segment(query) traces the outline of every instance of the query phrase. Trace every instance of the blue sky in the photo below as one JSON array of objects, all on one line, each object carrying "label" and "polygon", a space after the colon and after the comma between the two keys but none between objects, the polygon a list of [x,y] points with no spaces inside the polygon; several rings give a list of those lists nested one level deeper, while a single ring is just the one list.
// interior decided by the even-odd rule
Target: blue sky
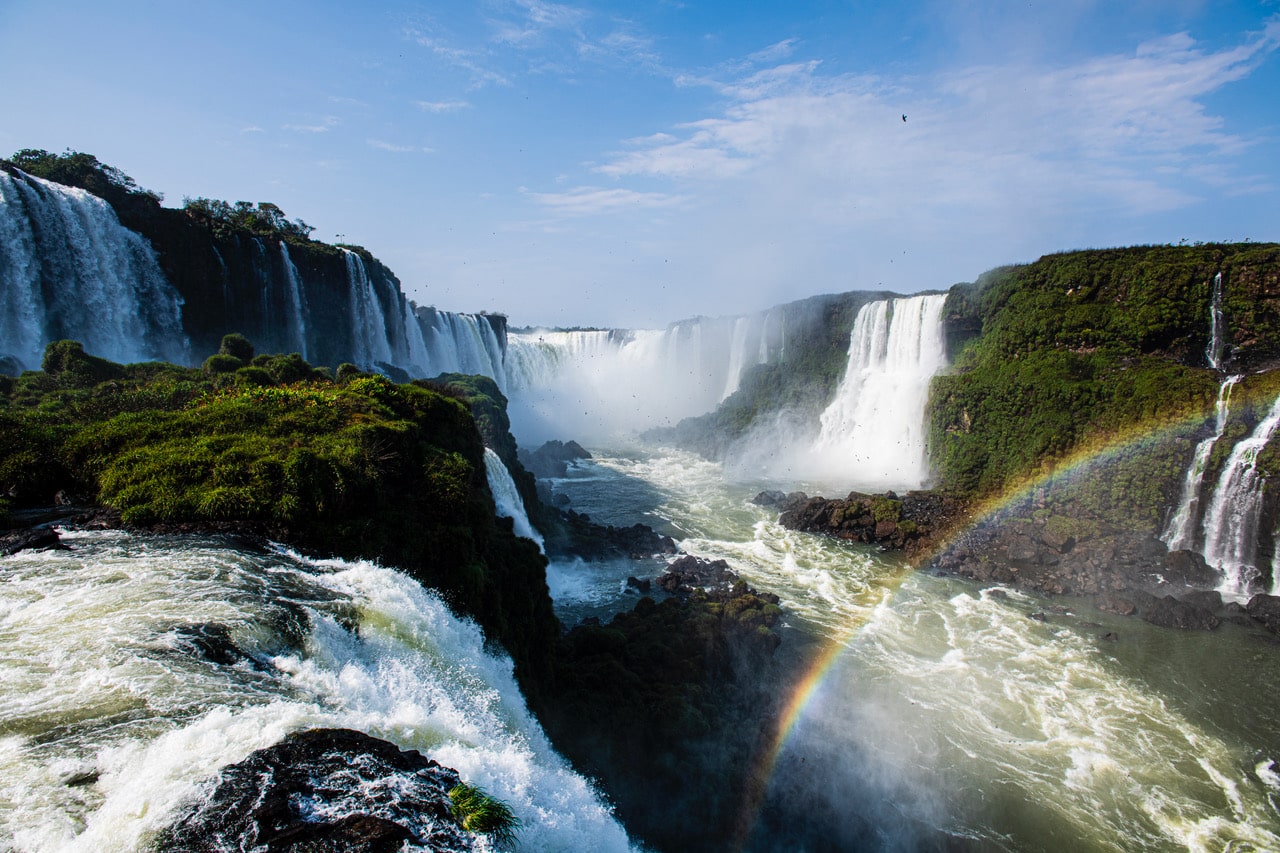
[{"label": "blue sky", "polygon": [[463,3],[127,2],[0,0],[0,79],[5,81],[0,153],[27,147],[89,151],[179,205],[184,195],[273,202],[316,227],[317,238],[363,244],[395,270],[411,298],[448,310],[501,310],[518,324],[650,326],[687,316],[737,313],[817,293],[867,288],[912,292],[972,279],[987,268],[1072,248],[1204,240],[1280,240],[1280,3],[1178,0],[1016,2],[554,3],[537,0],[481,0]]}]

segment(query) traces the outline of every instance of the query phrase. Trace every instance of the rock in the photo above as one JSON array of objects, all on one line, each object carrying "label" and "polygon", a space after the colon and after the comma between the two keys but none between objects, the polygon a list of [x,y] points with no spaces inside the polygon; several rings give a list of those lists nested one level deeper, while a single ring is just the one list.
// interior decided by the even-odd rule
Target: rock
[{"label": "rock", "polygon": [[1114,632],[1107,632],[1099,636],[1099,639],[1105,642],[1118,642],[1119,636]]},{"label": "rock", "polygon": [[400,850],[406,842],[433,850],[462,851],[474,849],[473,837],[461,828],[452,816],[448,792],[461,782],[457,773],[413,751],[400,751],[395,745],[349,729],[315,729],[291,735],[277,745],[256,751],[243,761],[223,768],[206,799],[190,807],[162,832],[156,848],[167,853],[211,853],[215,851],[256,849],[293,853],[389,853]]},{"label": "rock", "polygon": [[562,442],[554,439],[545,443],[535,451],[518,450],[519,461],[536,477],[544,479],[557,478],[566,476],[569,463],[581,459],[592,459],[591,454],[574,441]]},{"label": "rock", "polygon": [[768,507],[781,507],[786,500],[786,494],[779,490],[767,490],[759,492],[751,501],[754,505]]},{"label": "rock", "polygon": [[1125,616],[1131,616],[1137,612],[1137,607],[1135,603],[1126,597],[1113,593],[1108,593],[1097,597],[1096,604],[1099,610]]},{"label": "rock", "polygon": [[1221,593],[1216,590],[1194,590],[1178,594],[1179,599],[1195,607],[1214,613],[1223,609],[1223,602]]},{"label": "rock", "polygon": [[1157,626],[1189,630],[1213,630],[1221,624],[1221,620],[1212,612],[1177,599],[1170,595],[1159,598],[1148,596],[1148,601],[1143,604],[1141,611],[1141,619]]},{"label": "rock", "polygon": [[59,535],[54,528],[33,528],[0,535],[0,556],[8,556],[24,550],[39,550],[48,549],[67,550],[66,546],[61,543]]},{"label": "rock", "polygon": [[1160,561],[1161,573],[1167,582],[1178,585],[1202,588],[1211,588],[1218,580],[1218,572],[1207,565],[1203,556],[1193,551],[1185,550],[1167,552]]},{"label": "rock", "polygon": [[651,591],[652,583],[650,579],[640,579],[633,576],[629,576],[626,581],[627,588],[636,590],[642,593],[647,593]]},{"label": "rock", "polygon": [[1245,609],[1248,616],[1260,623],[1270,632],[1280,635],[1280,597],[1260,593],[1253,596],[1247,604]]}]

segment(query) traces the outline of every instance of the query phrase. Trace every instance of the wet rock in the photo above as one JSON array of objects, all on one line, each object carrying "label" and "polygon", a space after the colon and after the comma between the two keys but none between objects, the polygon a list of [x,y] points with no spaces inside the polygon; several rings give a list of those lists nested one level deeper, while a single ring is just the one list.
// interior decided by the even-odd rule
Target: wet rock
[{"label": "wet rock", "polygon": [[641,593],[650,593],[652,586],[652,582],[649,578],[644,579],[640,579],[633,576],[629,576],[626,581],[626,585],[628,589],[634,589]]},{"label": "wet rock", "polygon": [[265,850],[274,853],[389,853],[401,850],[405,842],[439,851],[473,850],[473,839],[452,817],[448,792],[460,782],[457,773],[413,751],[401,751],[390,743],[347,729],[315,729],[291,735],[277,745],[253,753],[242,762],[223,768],[207,798],[189,809],[162,832],[156,849],[170,853],[210,853],[227,850]]},{"label": "wet rock", "polygon": [[1115,643],[1119,641],[1119,637],[1117,633],[1113,632],[1107,632],[1099,636],[1100,641]]},{"label": "wet rock", "polygon": [[545,479],[566,477],[569,463],[579,460],[592,458],[591,454],[575,441],[562,442],[558,440],[550,440],[536,450],[528,451],[521,449],[518,453],[519,460],[535,477]]},{"label": "wet rock", "polygon": [[33,528],[0,535],[0,556],[8,556],[26,550],[44,550],[51,549],[66,550],[66,546],[62,545],[58,532],[52,528]]},{"label": "wet rock", "polygon": [[1099,610],[1125,616],[1131,616],[1137,612],[1137,606],[1133,601],[1121,595],[1113,593],[1109,593],[1097,597],[1096,604]]},{"label": "wet rock", "polygon": [[1178,585],[1205,588],[1213,587],[1218,579],[1217,571],[1208,566],[1203,556],[1193,551],[1185,550],[1167,552],[1160,560],[1161,573],[1167,582]]},{"label": "wet rock", "polygon": [[1213,630],[1221,624],[1221,620],[1212,612],[1178,599],[1170,595],[1159,598],[1149,595],[1141,604],[1140,615],[1143,620],[1158,626],[1188,630]]},{"label": "wet rock", "polygon": [[1280,635],[1280,597],[1260,593],[1251,598],[1245,609],[1248,616],[1260,623],[1272,633]]},{"label": "wet rock", "polygon": [[250,656],[240,649],[233,641],[228,626],[216,623],[203,623],[191,625],[180,626],[172,631],[177,648],[217,664],[230,666],[245,660],[249,660]]},{"label": "wet rock", "polygon": [[767,490],[759,492],[751,501],[754,505],[766,507],[781,507],[786,500],[786,494],[779,490]]},{"label": "wet rock", "polygon": [[1214,613],[1220,611],[1223,607],[1223,600],[1220,592],[1216,590],[1193,590],[1177,595],[1179,599],[1195,607]]}]

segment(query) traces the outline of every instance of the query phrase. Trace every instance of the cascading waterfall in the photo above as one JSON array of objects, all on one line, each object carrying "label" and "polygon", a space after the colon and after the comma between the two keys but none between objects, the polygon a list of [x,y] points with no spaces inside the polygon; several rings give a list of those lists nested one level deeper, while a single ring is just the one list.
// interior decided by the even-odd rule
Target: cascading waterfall
[{"label": "cascading waterfall", "polygon": [[1178,506],[1161,538],[1171,551],[1196,548],[1197,523],[1200,519],[1200,495],[1207,464],[1213,448],[1225,429],[1229,414],[1230,391],[1242,376],[1236,375],[1227,378],[1221,385],[1215,408],[1215,433],[1198,443],[1185,477]]},{"label": "cascading waterfall", "polygon": [[722,318],[698,318],[679,322],[660,330],[626,330],[524,331],[508,334],[506,366],[507,386],[523,438],[603,437],[656,426],[673,425],[683,418],[708,413],[738,388],[748,367],[778,360],[784,318],[781,308],[768,313]]},{"label": "cascading waterfall", "polygon": [[308,327],[307,316],[309,312],[297,268],[290,257],[287,244],[280,240],[279,245],[286,282],[286,295],[290,304],[289,328],[296,352],[300,353],[304,359],[308,359]]},{"label": "cascading waterfall", "polygon": [[123,227],[107,202],[83,190],[68,187],[21,173],[0,172],[0,305],[0,356],[14,356],[25,368],[38,369],[46,343],[67,337],[81,341],[88,352],[120,362],[164,360],[186,363],[191,358],[181,319],[182,299],[162,273],[151,245],[140,235]]},{"label": "cascading waterfall", "polygon": [[1222,308],[1222,273],[1218,272],[1214,276],[1210,309],[1210,341],[1205,353],[1209,366],[1214,369],[1221,369],[1221,362],[1224,344],[1222,334],[1225,327],[1225,320]]},{"label": "cascading waterfall", "polygon": [[498,516],[512,518],[516,535],[529,539],[537,543],[540,550],[544,549],[544,539],[530,522],[525,506],[516,486],[505,464],[495,451],[485,447],[485,464],[488,483],[496,505]]},{"label": "cascading waterfall", "polygon": [[941,319],[946,294],[932,294],[875,301],[860,308],[851,335],[848,368],[832,402],[821,416],[821,430],[812,452],[825,464],[854,478],[864,486],[903,488],[923,486],[929,474],[925,437],[924,412],[931,378],[947,364]]},{"label": "cascading waterfall", "polygon": [[1220,475],[1205,512],[1203,554],[1207,562],[1223,574],[1219,589],[1226,595],[1237,598],[1247,597],[1260,577],[1257,561],[1257,537],[1263,506],[1263,488],[1266,478],[1256,467],[1257,457],[1280,424],[1280,398],[1278,398],[1266,418],[1259,422],[1251,435],[1236,444]]},{"label": "cascading waterfall", "polygon": [[[353,331],[353,361],[363,368],[369,369],[378,363],[394,364],[395,360],[389,339],[387,319],[375,292],[362,258],[353,251],[342,249],[347,269],[349,289],[348,293]],[[407,368],[412,365],[395,365]]]}]

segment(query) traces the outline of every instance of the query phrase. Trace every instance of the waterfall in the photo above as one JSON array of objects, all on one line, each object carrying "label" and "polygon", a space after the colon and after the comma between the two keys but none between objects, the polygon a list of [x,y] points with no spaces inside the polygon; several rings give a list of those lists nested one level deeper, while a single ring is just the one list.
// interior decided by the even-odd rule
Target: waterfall
[{"label": "waterfall", "polygon": [[1199,519],[1200,495],[1205,470],[1213,447],[1224,431],[1229,414],[1229,402],[1231,390],[1241,377],[1237,375],[1227,378],[1221,385],[1215,409],[1215,433],[1198,443],[1185,477],[1178,507],[1161,538],[1171,550],[1194,549],[1196,524]]},{"label": "waterfall", "polygon": [[289,326],[294,348],[305,359],[309,358],[307,340],[307,304],[300,281],[298,271],[289,254],[287,244],[280,240],[279,245],[285,277],[286,291],[290,311]]},{"label": "waterfall", "polygon": [[21,173],[0,172],[0,306],[0,356],[11,355],[28,368],[38,369],[45,344],[68,337],[81,341],[90,353],[121,362],[151,360],[190,361],[189,345],[181,324],[182,299],[160,270],[154,250],[142,236],[123,227],[107,202],[83,190],[68,187]]},{"label": "waterfall", "polygon": [[664,329],[615,330],[525,331],[509,333],[506,363],[507,393],[511,396],[524,437],[535,436],[541,440],[566,436],[602,438],[657,426],[670,426],[687,417],[708,413],[739,387],[747,368],[776,356],[784,316],[780,308],[768,313],[716,318],[701,317],[677,322]]},{"label": "waterfall", "polygon": [[1209,366],[1214,369],[1220,369],[1224,343],[1222,336],[1225,323],[1222,307],[1222,273],[1218,272],[1214,276],[1210,309],[1210,323],[1211,329],[1210,340],[1205,354]]},{"label": "waterfall", "polygon": [[490,448],[485,447],[485,461],[488,483],[496,504],[498,516],[513,518],[515,534],[532,540],[538,545],[540,550],[544,550],[544,539],[529,521],[524,503],[508,470],[499,455]]},{"label": "waterfall", "polygon": [[342,248],[348,274],[348,297],[352,322],[354,363],[365,369],[371,369],[379,362],[390,364],[394,363],[393,353],[388,340],[388,328],[385,314],[375,292],[362,258],[356,253]]},{"label": "waterfall", "polygon": [[870,302],[859,309],[851,335],[848,366],[835,397],[821,417],[821,430],[813,452],[826,463],[857,478],[860,483],[884,487],[921,487],[928,477],[924,416],[930,380],[947,362],[941,321],[945,293]]},{"label": "waterfall", "polygon": [[1266,418],[1259,423],[1251,435],[1236,444],[1222,471],[1205,512],[1203,553],[1207,563],[1222,572],[1221,592],[1236,597],[1247,596],[1260,575],[1257,565],[1257,536],[1263,505],[1263,488],[1266,478],[1256,467],[1257,456],[1271,438],[1280,422],[1280,398],[1278,398]]}]

